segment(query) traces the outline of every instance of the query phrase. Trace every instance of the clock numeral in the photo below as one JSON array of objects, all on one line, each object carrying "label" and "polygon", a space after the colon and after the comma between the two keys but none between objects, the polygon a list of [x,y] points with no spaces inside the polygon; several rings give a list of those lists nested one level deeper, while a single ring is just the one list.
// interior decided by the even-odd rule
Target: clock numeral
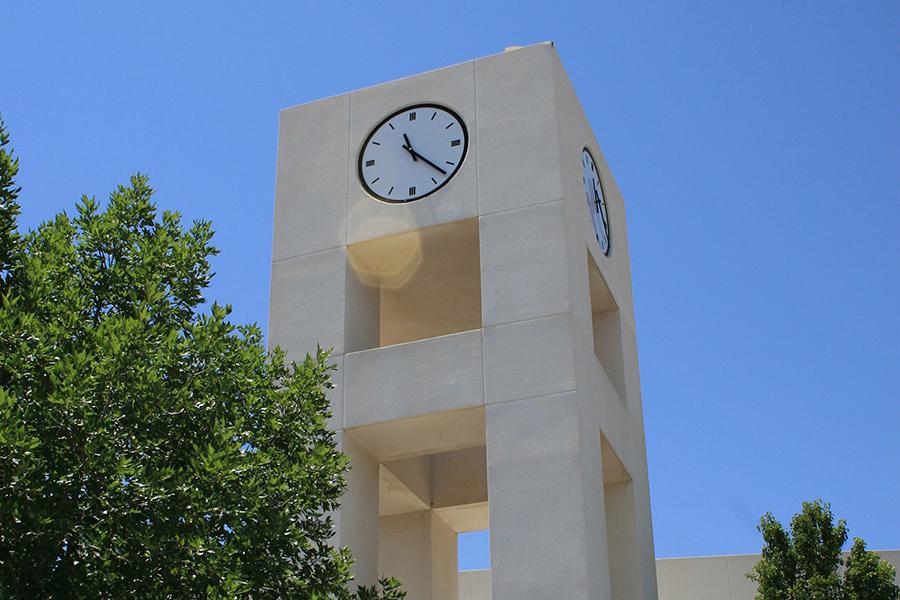
[{"label": "clock numeral", "polygon": [[417,187],[413,186],[409,188],[409,192],[408,190],[410,196],[414,195],[416,192],[416,188]]},{"label": "clock numeral", "polygon": [[416,114],[415,112],[411,112],[410,114],[409,112],[409,121],[413,121],[416,120]]},{"label": "clock numeral", "polygon": [[451,122],[451,123],[446,126],[445,129],[448,129],[454,125],[455,124]]},{"label": "clock numeral", "polygon": [[366,167],[370,167],[375,165],[375,160],[367,160],[365,164]]},{"label": "clock numeral", "polygon": [[437,182],[433,176],[431,179],[431,181],[436,184],[437,184]]},{"label": "clock numeral", "polygon": [[380,142],[374,141],[372,141],[372,144],[375,145],[381,145]]},{"label": "clock numeral", "polygon": [[434,117],[435,119],[437,113],[435,112],[433,112],[433,113],[430,120],[434,120]]},{"label": "clock numeral", "polygon": [[389,127],[393,130],[396,128],[392,125],[394,124],[388,123]]},{"label": "clock numeral", "polygon": [[455,163],[451,161],[445,161],[446,164],[453,166],[455,165]]},{"label": "clock numeral", "polygon": [[380,177],[375,177],[377,178],[370,183],[373,185],[378,181],[380,180]]},{"label": "clock numeral", "polygon": [[393,186],[389,189],[388,194],[389,195],[393,192],[394,186]]},{"label": "clock numeral", "polygon": [[461,141],[460,139],[456,139],[451,141],[451,147],[455,147],[460,145]]}]

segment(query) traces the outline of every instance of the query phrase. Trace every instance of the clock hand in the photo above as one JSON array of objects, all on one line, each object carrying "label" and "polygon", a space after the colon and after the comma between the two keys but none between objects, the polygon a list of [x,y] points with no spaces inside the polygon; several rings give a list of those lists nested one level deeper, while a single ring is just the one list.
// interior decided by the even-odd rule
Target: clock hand
[{"label": "clock hand", "polygon": [[411,143],[407,135],[404,132],[403,137],[406,144],[402,147],[410,152],[414,162],[418,160],[415,152],[413,151]]},{"label": "clock hand", "polygon": [[443,169],[423,156],[419,154],[411,148],[407,148],[413,155],[415,159],[417,157],[422,159],[426,163],[438,171],[443,175],[445,175],[448,173]]}]

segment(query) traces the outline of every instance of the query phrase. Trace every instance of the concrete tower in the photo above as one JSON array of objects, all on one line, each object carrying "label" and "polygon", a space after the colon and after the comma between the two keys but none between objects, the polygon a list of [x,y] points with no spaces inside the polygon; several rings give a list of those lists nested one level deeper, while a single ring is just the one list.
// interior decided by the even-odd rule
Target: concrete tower
[{"label": "concrete tower", "polygon": [[[539,44],[283,110],[280,117],[269,339],[298,361],[318,344],[331,348],[338,368],[332,395],[333,426],[353,463],[337,524],[336,543],[353,550],[357,581],[369,584],[382,574],[401,578],[412,600],[457,599],[456,533],[490,528],[493,600],[656,599],[656,579],[624,203],[552,44]],[[602,190],[595,198],[585,191],[585,149],[593,157]]]}]

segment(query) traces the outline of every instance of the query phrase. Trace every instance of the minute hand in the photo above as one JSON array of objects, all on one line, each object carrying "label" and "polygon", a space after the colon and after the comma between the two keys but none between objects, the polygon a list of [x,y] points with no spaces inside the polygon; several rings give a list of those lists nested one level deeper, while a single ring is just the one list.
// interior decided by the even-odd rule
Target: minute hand
[{"label": "minute hand", "polygon": [[413,156],[418,158],[422,160],[429,165],[441,173],[441,174],[446,175],[446,171],[437,165],[418,153],[410,147],[406,146],[405,147]]}]

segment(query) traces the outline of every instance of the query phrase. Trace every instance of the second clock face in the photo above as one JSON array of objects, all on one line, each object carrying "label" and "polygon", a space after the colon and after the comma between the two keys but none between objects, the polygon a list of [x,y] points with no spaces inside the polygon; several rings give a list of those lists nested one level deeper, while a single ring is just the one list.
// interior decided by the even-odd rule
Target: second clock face
[{"label": "second clock face", "polygon": [[461,166],[467,151],[468,140],[467,131],[461,118],[451,110],[437,105],[425,104],[404,108],[387,117],[371,132],[360,150],[358,169],[360,181],[368,193],[381,200],[393,203],[404,203],[420,199],[433,193],[449,182]]},{"label": "second clock face", "polygon": [[583,176],[584,188],[587,202],[600,248],[605,255],[609,255],[610,247],[610,237],[608,213],[599,171],[589,150],[584,147],[582,155]]}]

